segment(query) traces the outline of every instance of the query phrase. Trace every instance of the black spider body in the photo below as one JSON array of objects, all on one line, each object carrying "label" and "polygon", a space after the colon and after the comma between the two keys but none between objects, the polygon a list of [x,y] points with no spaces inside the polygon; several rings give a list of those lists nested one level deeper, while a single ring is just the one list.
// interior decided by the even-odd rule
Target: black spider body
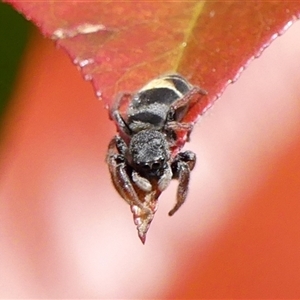
[{"label": "black spider body", "polygon": [[[127,112],[128,116],[128,124],[132,132],[137,132],[143,129],[148,129],[163,130],[169,113],[170,113],[170,108],[177,100],[181,98],[193,88],[183,77],[176,75],[170,75],[162,78],[154,79],[145,86],[136,94],[134,96]],[[181,116],[177,116],[178,121]],[[185,111],[188,107],[184,107]],[[182,117],[185,114],[181,113]]]},{"label": "black spider body", "polygon": [[128,161],[131,166],[136,170],[144,177],[149,179],[153,177],[160,178],[158,177],[162,176],[170,157],[170,154],[168,149],[168,145],[164,135],[160,132],[155,130],[146,130],[141,132],[141,134],[135,134],[132,138],[129,145],[129,150]]},{"label": "black spider body", "polygon": [[[206,91],[191,85],[188,81],[178,74],[172,74],[154,79],[134,94],[123,94],[115,103],[110,112],[111,118],[115,121],[119,134],[114,137],[109,146],[107,157],[107,161],[113,182],[120,195],[130,204],[135,217],[135,222],[138,226],[139,235],[143,242],[155,210],[150,204],[149,195],[156,195],[155,202],[157,197],[169,184],[172,178],[179,180],[176,205],[168,214],[173,215],[185,201],[187,195],[190,173],[196,163],[196,156],[192,151],[179,152],[185,141],[179,141],[178,132],[184,130],[188,136],[192,129],[194,123],[186,123],[182,121],[186,114],[200,97],[206,95]],[[126,113],[122,115],[120,111],[121,104],[128,101],[128,107]],[[152,210],[152,217],[145,218],[145,215],[149,216]]]}]

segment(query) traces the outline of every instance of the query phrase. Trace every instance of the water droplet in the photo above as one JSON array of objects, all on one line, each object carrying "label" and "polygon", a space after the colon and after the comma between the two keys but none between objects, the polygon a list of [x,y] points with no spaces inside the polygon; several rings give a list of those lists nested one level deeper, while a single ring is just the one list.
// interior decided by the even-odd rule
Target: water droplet
[{"label": "water droplet", "polygon": [[90,74],[86,74],[85,73],[84,78],[86,81],[91,81],[92,79],[92,75]]},{"label": "water droplet", "polygon": [[67,34],[65,30],[61,28],[59,28],[55,30],[52,35],[52,39],[61,39],[65,38]]},{"label": "water droplet", "polygon": [[279,35],[280,34],[276,33],[271,36],[271,40],[275,40]]},{"label": "water droplet", "polygon": [[79,61],[79,65],[80,67],[84,67],[88,65],[93,63],[94,61],[91,57],[90,59],[86,59],[82,60]]},{"label": "water droplet", "polygon": [[99,90],[96,91],[96,96],[99,98],[103,97],[102,96],[102,92]]},{"label": "water droplet", "polygon": [[209,14],[210,18],[213,18],[215,15],[215,11],[213,9],[212,12],[211,10]]},{"label": "water droplet", "polygon": [[104,25],[100,24],[95,24],[85,23],[78,26],[77,27],[77,32],[80,34],[88,34],[97,32],[103,30],[107,29],[106,28]]},{"label": "water droplet", "polygon": [[280,32],[280,34],[284,33],[286,30],[290,28],[293,23],[292,19],[291,21],[288,21],[284,26]]}]

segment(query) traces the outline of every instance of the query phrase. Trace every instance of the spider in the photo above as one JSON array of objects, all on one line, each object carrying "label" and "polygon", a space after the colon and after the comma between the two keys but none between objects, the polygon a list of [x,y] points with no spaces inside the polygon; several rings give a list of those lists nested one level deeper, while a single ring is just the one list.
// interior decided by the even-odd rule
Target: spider
[{"label": "spider", "polygon": [[[192,85],[179,74],[170,74],[152,80],[134,94],[124,93],[115,102],[110,111],[110,117],[116,124],[118,133],[110,142],[106,159],[114,186],[122,198],[130,205],[138,231],[139,236],[143,243],[145,242],[146,234],[157,207],[157,200],[161,192],[167,188],[171,180],[175,179],[179,180],[175,205],[168,215],[172,216],[186,200],[191,171],[195,168],[196,156],[192,151],[179,152],[189,137],[195,122],[184,122],[183,119],[199,98],[208,94],[205,90]],[[122,115],[120,108],[127,103],[127,112]],[[180,132],[186,132],[183,138]]]}]

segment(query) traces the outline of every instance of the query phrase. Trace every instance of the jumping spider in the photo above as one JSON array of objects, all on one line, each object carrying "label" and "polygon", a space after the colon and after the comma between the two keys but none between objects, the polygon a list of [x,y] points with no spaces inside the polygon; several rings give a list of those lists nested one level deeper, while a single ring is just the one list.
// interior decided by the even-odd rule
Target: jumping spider
[{"label": "jumping spider", "polygon": [[[165,190],[172,179],[178,179],[177,200],[175,206],[169,213],[171,217],[186,200],[190,175],[196,163],[196,156],[192,151],[179,152],[191,133],[194,122],[184,122],[183,119],[193,106],[202,96],[208,94],[205,90],[191,85],[188,81],[178,74],[171,74],[154,79],[134,94],[123,93],[110,109],[110,116],[117,126],[118,133],[110,142],[106,159],[114,186],[122,198],[131,206],[140,239],[145,243],[146,233],[157,209],[157,200],[161,192]],[[122,115],[120,109],[124,104],[128,104],[126,112]],[[182,139],[181,131],[186,133]]]}]

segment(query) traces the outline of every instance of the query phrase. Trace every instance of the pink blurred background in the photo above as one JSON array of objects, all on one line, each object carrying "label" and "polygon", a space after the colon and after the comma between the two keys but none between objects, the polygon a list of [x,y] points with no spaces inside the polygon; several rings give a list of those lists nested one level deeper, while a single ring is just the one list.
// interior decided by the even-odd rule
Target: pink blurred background
[{"label": "pink blurred background", "polygon": [[1,145],[0,172],[0,298],[67,298],[274,298],[300,298],[300,32],[299,21],[284,35],[276,40],[258,60],[253,61],[235,84],[228,87],[224,95],[200,121],[191,135],[192,141],[184,148],[196,151],[198,159],[192,178],[187,202],[171,219],[167,214],[175,202],[176,182],[161,196],[159,209],[148,233],[146,244],[142,245],[137,236],[130,209],[114,190],[104,161],[108,143],[115,133],[115,128],[101,102],[96,99],[90,83],[84,81],[64,52],[36,33],[33,37],[22,67],[12,103],[5,121],[5,139]]}]

